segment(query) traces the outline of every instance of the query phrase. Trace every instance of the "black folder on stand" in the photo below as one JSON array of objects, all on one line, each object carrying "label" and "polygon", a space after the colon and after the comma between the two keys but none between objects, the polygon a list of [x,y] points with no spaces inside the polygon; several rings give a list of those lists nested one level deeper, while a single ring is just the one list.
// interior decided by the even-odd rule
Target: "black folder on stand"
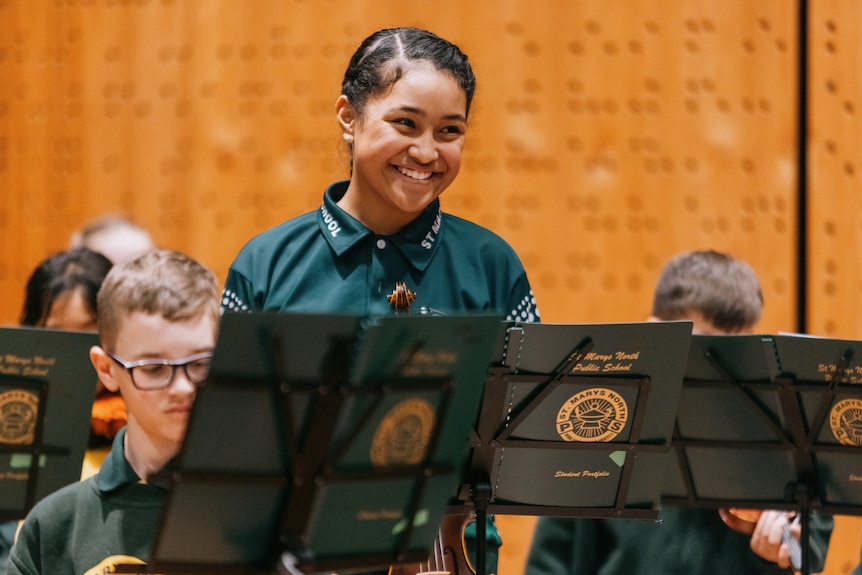
[{"label": "black folder on stand", "polygon": [[801,571],[808,574],[808,518],[812,510],[832,514],[862,515],[862,377],[862,342],[784,334],[776,335],[693,336],[673,442],[676,457],[668,472],[663,504],[699,508],[737,508],[776,509],[800,512],[802,526]]},{"label": "black folder on stand", "polygon": [[89,359],[89,348],[99,342],[96,333],[62,331],[25,327],[0,327],[0,521],[22,520],[36,502],[63,486],[80,480],[84,456],[89,436],[92,405],[96,389],[97,376]]},{"label": "black folder on stand", "polygon": [[472,434],[472,456],[470,472],[461,490],[458,505],[475,509],[478,494],[486,492],[481,506],[491,513],[503,514],[656,519],[692,328],[692,322],[643,322],[599,324],[530,324],[510,326],[504,338],[502,362],[488,373],[480,418]]},{"label": "black folder on stand", "polygon": [[170,490],[150,561],[150,571],[162,573],[271,573],[286,561],[303,573],[362,571],[427,558],[449,500],[457,491],[468,455],[467,434],[478,413],[484,379],[505,326],[500,316],[400,316],[373,318],[334,315],[253,313],[224,315],[209,379],[198,391],[182,452],[170,476]]}]

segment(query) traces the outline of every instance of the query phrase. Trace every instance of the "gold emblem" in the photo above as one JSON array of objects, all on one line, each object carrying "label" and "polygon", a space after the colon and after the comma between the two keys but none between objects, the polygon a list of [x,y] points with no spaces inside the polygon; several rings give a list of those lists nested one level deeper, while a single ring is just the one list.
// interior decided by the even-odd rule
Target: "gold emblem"
[{"label": "gold emblem", "polygon": [[842,445],[858,446],[862,446],[862,400],[856,399],[845,399],[835,404],[832,408],[830,414],[830,426],[834,436]]},{"label": "gold emblem", "polygon": [[419,464],[425,459],[427,447],[435,424],[435,409],[429,401],[418,398],[410,398],[398,403],[385,415],[374,434],[370,454],[372,464],[377,467],[405,466]]},{"label": "gold emblem", "polygon": [[612,390],[604,388],[591,388],[583,391],[571,397],[563,403],[557,414],[556,423],[557,432],[564,441],[575,442],[607,442],[613,440],[625,427],[628,416],[628,407],[623,397]]},{"label": "gold emblem", "polygon": [[38,398],[37,393],[15,389],[0,393],[0,443],[14,445],[30,444],[34,442],[36,418],[38,413]]}]

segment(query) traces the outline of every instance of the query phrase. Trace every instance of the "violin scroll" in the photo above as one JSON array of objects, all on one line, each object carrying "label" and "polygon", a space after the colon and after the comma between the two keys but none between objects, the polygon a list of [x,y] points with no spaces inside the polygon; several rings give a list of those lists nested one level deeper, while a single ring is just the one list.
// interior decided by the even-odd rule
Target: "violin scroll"
[{"label": "violin scroll", "polygon": [[435,540],[433,550],[427,562],[392,565],[388,575],[475,575],[475,570],[468,560],[464,540],[464,530],[468,524],[476,521],[475,511],[464,514],[447,514],[442,519],[438,536]]},{"label": "violin scroll", "polygon": [[407,287],[405,282],[396,282],[396,286],[392,294],[387,296],[388,301],[394,308],[396,312],[409,311],[411,303],[416,300],[417,294],[413,292]]}]

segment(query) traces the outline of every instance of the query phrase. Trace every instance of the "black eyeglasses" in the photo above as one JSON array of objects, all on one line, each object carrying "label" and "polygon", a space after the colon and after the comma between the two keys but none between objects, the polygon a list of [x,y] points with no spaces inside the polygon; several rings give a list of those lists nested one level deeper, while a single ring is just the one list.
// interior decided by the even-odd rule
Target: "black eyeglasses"
[{"label": "black eyeglasses", "polygon": [[174,379],[177,367],[183,369],[188,380],[197,385],[205,380],[209,374],[213,353],[206,352],[175,360],[161,359],[148,359],[131,362],[126,362],[105,350],[108,356],[127,371],[134,386],[140,390],[157,390],[169,387]]}]

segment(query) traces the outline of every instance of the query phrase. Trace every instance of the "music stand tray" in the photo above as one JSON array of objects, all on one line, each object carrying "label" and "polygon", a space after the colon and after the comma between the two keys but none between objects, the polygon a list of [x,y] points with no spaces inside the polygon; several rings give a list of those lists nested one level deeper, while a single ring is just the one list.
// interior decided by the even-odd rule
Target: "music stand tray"
[{"label": "music stand tray", "polygon": [[480,418],[472,437],[472,464],[457,505],[476,508],[477,485],[488,482],[487,512],[501,514],[656,519],[692,326],[692,322],[643,322],[598,324],[530,324],[510,326],[505,335],[503,363],[489,370]]},{"label": "music stand tray", "polygon": [[89,435],[92,405],[96,389],[97,376],[89,360],[89,348],[99,342],[95,333],[65,331],[26,327],[0,327],[0,521],[22,520],[36,502],[63,486],[80,480],[83,461]]},{"label": "music stand tray", "polygon": [[808,573],[808,519],[811,511],[862,515],[862,499],[858,487],[862,465],[862,428],[859,424],[862,411],[862,366],[862,342],[783,334],[775,335],[693,336],[673,441],[675,456],[668,473],[663,504],[699,508],[740,508],[798,510],[802,521],[802,573]]},{"label": "music stand tray", "polygon": [[272,573],[287,552],[303,573],[367,570],[427,558],[448,501],[456,494],[468,453],[467,432],[477,416],[484,378],[505,325],[500,316],[399,316],[375,318],[333,315],[252,313],[223,316],[210,378],[198,391],[182,452],[170,475],[171,485],[148,568],[157,573]]}]

